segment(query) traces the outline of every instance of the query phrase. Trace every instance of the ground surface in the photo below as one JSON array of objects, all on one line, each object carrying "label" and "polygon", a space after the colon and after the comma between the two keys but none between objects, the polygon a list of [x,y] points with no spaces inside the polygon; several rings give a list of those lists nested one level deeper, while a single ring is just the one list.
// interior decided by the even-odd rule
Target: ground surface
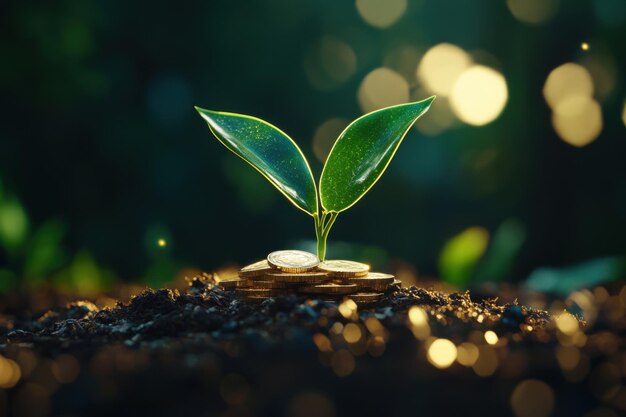
[{"label": "ground surface", "polygon": [[[187,290],[147,290],[126,302],[102,309],[89,302],[72,302],[39,315],[8,308],[0,324],[0,415],[238,415],[245,416],[440,415],[517,415],[522,417],[569,416],[612,417],[626,411],[626,356],[624,346],[626,291],[600,289],[577,292],[562,305],[587,320],[582,321],[569,314],[555,315],[555,303],[549,307],[552,313],[484,297],[474,302],[467,293],[450,294],[413,287],[390,293],[377,305],[358,306],[348,301],[337,303],[295,296],[250,303],[214,286],[210,279],[192,279]],[[510,291],[499,289],[505,299],[512,299]],[[534,297],[528,299],[537,305],[545,299]]]}]

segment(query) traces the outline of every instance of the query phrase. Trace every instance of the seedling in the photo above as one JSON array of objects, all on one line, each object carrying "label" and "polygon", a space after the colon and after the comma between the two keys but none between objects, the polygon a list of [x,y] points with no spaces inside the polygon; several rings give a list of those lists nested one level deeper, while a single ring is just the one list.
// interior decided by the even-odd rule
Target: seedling
[{"label": "seedling", "polygon": [[325,260],[327,238],[331,228],[340,213],[351,207],[364,196],[383,174],[407,132],[418,118],[428,110],[435,96],[422,101],[393,106],[374,111],[356,119],[340,134],[328,156],[321,175],[318,192],[310,167],[303,153],[292,139],[278,128],[258,118],[239,114],[206,110],[196,107],[197,111],[207,122],[211,131],[222,144],[256,169],[290,201],[298,208],[312,216],[314,220],[317,243],[317,254],[320,260]]}]

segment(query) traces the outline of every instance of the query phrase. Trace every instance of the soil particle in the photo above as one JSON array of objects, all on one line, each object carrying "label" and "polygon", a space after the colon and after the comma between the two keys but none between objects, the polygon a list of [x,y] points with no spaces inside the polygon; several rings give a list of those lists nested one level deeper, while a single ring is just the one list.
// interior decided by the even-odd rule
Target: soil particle
[{"label": "soil particle", "polygon": [[[206,344],[208,334],[213,347],[226,340],[239,342],[251,349],[265,350],[275,346],[293,343],[296,348],[312,348],[310,333],[325,331],[336,321],[346,321],[338,311],[338,302],[294,295],[268,299],[252,303],[216,286],[210,274],[204,274],[190,280],[188,290],[182,294],[172,289],[146,290],[126,303],[118,302],[114,308],[99,309],[92,303],[85,301],[72,302],[61,308],[49,311],[39,316],[12,319],[9,326],[0,328],[0,344],[27,344],[42,351],[77,348],[96,347],[117,342],[130,346],[156,348],[166,345],[166,340],[176,339]],[[413,286],[387,294],[379,303],[359,308],[360,320],[375,317],[386,326],[406,327],[406,311],[413,306],[419,306],[431,316],[431,326],[439,327],[439,333],[454,333],[460,337],[475,329],[494,329],[526,335],[521,326],[542,330],[551,319],[548,313],[513,304],[498,305],[495,299],[472,301],[469,292],[448,294]]]}]

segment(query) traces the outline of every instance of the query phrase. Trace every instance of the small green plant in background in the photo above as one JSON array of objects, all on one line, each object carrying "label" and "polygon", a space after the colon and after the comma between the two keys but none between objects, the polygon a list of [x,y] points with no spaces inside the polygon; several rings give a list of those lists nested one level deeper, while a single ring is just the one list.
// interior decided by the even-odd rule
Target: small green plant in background
[{"label": "small green plant in background", "polygon": [[0,294],[14,290],[27,289],[44,284],[52,284],[55,288],[76,292],[83,295],[92,295],[104,289],[110,288],[115,280],[115,275],[98,265],[89,251],[83,250],[73,255],[69,254],[64,248],[63,242],[66,232],[65,223],[58,219],[48,220],[39,225],[34,225],[29,219],[27,210],[15,194],[3,188],[0,180]]},{"label": "small green plant in background", "polygon": [[326,241],[331,228],[340,213],[351,207],[364,196],[383,174],[407,132],[419,117],[429,109],[434,97],[421,101],[384,108],[367,114],[353,121],[338,137],[326,161],[317,187],[309,165],[303,153],[292,139],[278,128],[260,119],[245,115],[207,110],[195,107],[208,124],[211,131],[222,144],[256,169],[297,207],[313,217],[317,241],[317,255],[323,261],[326,256]]}]

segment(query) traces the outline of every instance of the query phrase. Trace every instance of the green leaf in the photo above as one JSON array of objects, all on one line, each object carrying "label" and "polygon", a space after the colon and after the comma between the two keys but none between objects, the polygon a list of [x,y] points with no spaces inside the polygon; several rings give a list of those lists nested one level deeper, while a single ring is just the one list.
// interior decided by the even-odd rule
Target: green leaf
[{"label": "green leaf", "polygon": [[350,207],[363,197],[382,175],[390,162],[407,132],[418,118],[428,110],[435,96],[422,101],[394,106],[378,110],[365,115],[352,122],[341,134],[335,143],[326,161],[320,180],[320,195],[322,206],[328,211],[340,212]]},{"label": "green leaf", "polygon": [[217,139],[230,150],[255,168],[295,205],[302,210],[312,215],[317,212],[317,193],[311,170],[306,159],[294,141],[276,127],[260,119],[245,115],[205,110],[197,107],[196,109],[208,124],[210,129]]}]

